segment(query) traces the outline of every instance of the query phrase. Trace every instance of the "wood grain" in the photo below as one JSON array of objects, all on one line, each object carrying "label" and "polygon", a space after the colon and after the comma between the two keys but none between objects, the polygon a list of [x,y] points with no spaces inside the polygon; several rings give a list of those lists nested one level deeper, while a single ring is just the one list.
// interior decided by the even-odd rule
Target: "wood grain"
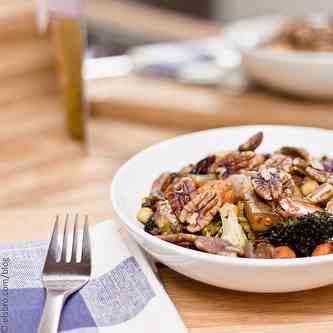
[{"label": "wood grain", "polygon": [[0,2],[0,43],[9,41],[12,42],[23,39],[26,37],[35,39],[39,39],[41,37],[36,28],[35,9],[35,5],[33,1],[29,0],[25,1],[21,0],[4,0]]},{"label": "wood grain", "polygon": [[178,40],[202,38],[216,33],[220,30],[219,26],[197,18],[180,14],[173,11],[162,10],[156,6],[149,6],[135,2],[99,0],[89,0],[84,3],[86,3],[85,12],[88,22],[93,25],[100,26],[112,34],[117,33],[125,36],[131,39],[135,37],[137,41],[145,40],[149,42],[167,40]]},{"label": "wood grain", "polygon": [[241,95],[233,95],[217,88],[199,87],[181,85],[169,80],[159,80],[131,75],[126,77],[88,81],[88,90],[89,98],[92,104],[92,112],[108,114],[112,117],[161,125],[167,121],[170,126],[193,129],[199,129],[224,126],[255,124],[288,124],[329,128],[333,128],[333,102],[320,102],[291,98],[258,88]]},{"label": "wood grain", "polygon": [[[321,332],[331,324],[333,313],[333,286],[304,292],[281,294],[259,294],[230,291],[204,285],[172,272],[168,269],[162,267],[161,272],[171,298],[176,301],[183,319],[197,329],[192,332],[234,332],[238,331],[251,332],[294,332],[303,327],[310,333],[310,329]],[[176,279],[177,284],[173,285]]]}]

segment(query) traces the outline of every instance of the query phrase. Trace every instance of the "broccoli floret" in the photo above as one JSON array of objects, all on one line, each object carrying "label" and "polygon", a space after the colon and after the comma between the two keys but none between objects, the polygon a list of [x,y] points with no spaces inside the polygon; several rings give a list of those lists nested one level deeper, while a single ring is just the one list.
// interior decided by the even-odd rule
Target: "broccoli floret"
[{"label": "broccoli floret", "polygon": [[289,219],[281,223],[275,225],[267,231],[261,233],[258,237],[268,241],[275,246],[288,246],[293,249],[298,257],[310,256],[317,245],[329,240],[333,237],[333,215],[326,212],[319,212],[310,214],[294,219]]},{"label": "broccoli floret", "polygon": [[202,233],[204,236],[211,237],[215,236],[221,228],[222,226],[222,222],[221,220],[216,222],[214,221],[209,224],[204,228],[203,227]]}]

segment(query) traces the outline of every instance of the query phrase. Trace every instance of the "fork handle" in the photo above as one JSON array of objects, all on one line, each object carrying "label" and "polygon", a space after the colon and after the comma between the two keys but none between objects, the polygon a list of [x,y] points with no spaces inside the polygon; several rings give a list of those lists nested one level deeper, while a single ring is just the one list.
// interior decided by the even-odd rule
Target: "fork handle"
[{"label": "fork handle", "polygon": [[38,333],[57,333],[62,309],[64,303],[66,298],[64,292],[51,291],[47,291],[46,299],[44,307],[42,316],[39,324]]}]

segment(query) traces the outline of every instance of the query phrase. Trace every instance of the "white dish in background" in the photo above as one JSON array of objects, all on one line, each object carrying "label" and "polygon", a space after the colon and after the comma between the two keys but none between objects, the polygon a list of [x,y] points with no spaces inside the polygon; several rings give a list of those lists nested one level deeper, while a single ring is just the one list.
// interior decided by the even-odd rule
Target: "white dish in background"
[{"label": "white dish in background", "polygon": [[264,133],[264,140],[258,151],[271,152],[283,145],[306,147],[312,155],[332,154],[333,131],[310,128],[282,126],[243,126],[203,131],[172,139],[151,147],[138,154],[123,165],[118,171],[113,180],[111,192],[112,203],[120,221],[134,238],[144,249],[158,260],[180,273],[197,280],[220,287],[242,291],[257,292],[285,292],[303,290],[324,286],[333,283],[333,255],[292,259],[256,259],[238,258],[218,256],[180,247],[154,237],[144,231],[142,225],[137,221],[136,216],[143,197],[149,194],[150,187],[154,179],[163,172],[177,170],[188,163],[197,161],[213,152],[234,149],[247,138],[261,129]]},{"label": "white dish in background", "polygon": [[242,63],[245,70],[251,78],[271,88],[276,89],[288,94],[292,94],[305,97],[320,98],[328,99],[333,98],[333,52],[307,52],[283,50],[279,50],[267,48],[257,48],[258,44],[268,40],[276,33],[289,18],[283,17],[272,16],[270,17],[260,17],[241,20],[226,27],[223,31],[221,41],[234,48],[240,51],[242,55]]}]

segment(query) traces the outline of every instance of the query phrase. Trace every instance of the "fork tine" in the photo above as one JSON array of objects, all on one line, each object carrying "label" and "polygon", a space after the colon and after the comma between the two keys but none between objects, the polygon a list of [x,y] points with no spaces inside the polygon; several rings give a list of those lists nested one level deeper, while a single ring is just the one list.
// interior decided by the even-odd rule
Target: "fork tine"
[{"label": "fork tine", "polygon": [[73,235],[72,252],[72,256],[71,261],[72,263],[76,263],[77,262],[78,244],[78,214],[76,214],[75,217],[74,227],[73,231]]},{"label": "fork tine", "polygon": [[56,262],[57,260],[58,251],[59,247],[58,238],[59,220],[59,216],[57,214],[56,218],[49,246],[46,259],[47,262]]},{"label": "fork tine", "polygon": [[67,258],[67,256],[69,248],[68,243],[69,239],[68,234],[68,227],[69,215],[67,212],[66,216],[64,230],[63,240],[62,247],[61,262],[66,262]]},{"label": "fork tine", "polygon": [[83,233],[82,252],[82,257],[81,261],[82,263],[91,264],[91,248],[89,230],[88,221],[88,217],[86,214],[85,218],[84,229]]}]

